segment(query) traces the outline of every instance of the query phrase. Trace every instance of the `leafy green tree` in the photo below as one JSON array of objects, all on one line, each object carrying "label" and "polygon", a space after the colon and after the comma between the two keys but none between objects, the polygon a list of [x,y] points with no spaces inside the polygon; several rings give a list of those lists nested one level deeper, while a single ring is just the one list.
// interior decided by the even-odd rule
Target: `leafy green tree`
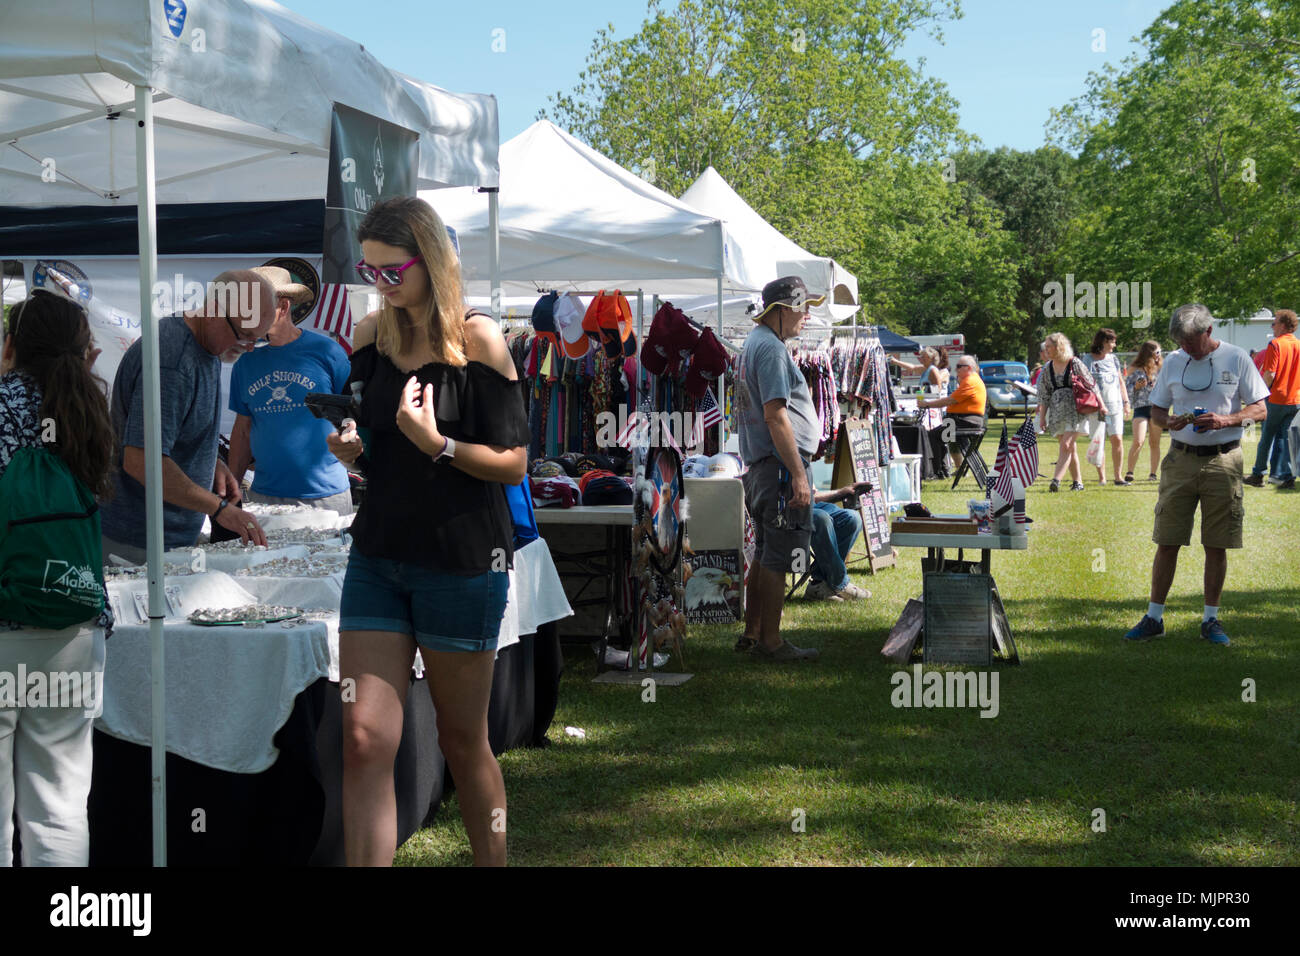
[{"label": "leafy green tree", "polygon": [[1266,5],[1246,0],[1180,0],[1167,8],[1143,34],[1146,55],[1130,57],[1121,69],[1090,75],[1087,93],[1055,114],[1051,129],[1056,142],[1079,152],[1084,208],[1069,232],[1063,259],[1079,274],[1116,281],[1151,281],[1155,308],[1151,329],[1128,331],[1131,339],[1163,336],[1165,319],[1180,302],[1201,301],[1221,316],[1249,315],[1259,308],[1293,305],[1300,299],[1300,166],[1295,137],[1300,124],[1300,7],[1293,3]]},{"label": "leafy green tree", "polygon": [[1039,344],[1048,332],[1059,330],[1057,322],[1048,323],[1043,315],[1044,286],[1062,275],[1061,244],[1078,212],[1073,158],[1058,148],[1044,147],[1032,152],[1017,151],[1004,147],[992,151],[979,150],[960,153],[954,158],[958,179],[998,209],[1003,230],[1010,234],[1011,247],[1005,254],[1017,271],[1014,308],[995,314],[981,307],[972,309],[956,327],[983,356],[1013,358],[1037,362]]},{"label": "leafy green tree", "polygon": [[958,128],[955,104],[941,83],[925,77],[898,55],[906,36],[923,29],[941,37],[942,23],[961,14],[957,0],[683,0],[669,12],[653,1],[646,21],[634,36],[616,40],[611,27],[598,33],[575,89],[552,97],[548,116],[603,153],[678,196],[711,164],[762,216],[812,252],[836,258],[859,277],[861,302],[869,319],[915,333],[950,326],[978,307],[1000,317],[1013,310],[1015,271],[994,209],[981,197],[942,176],[944,157],[969,140]]}]

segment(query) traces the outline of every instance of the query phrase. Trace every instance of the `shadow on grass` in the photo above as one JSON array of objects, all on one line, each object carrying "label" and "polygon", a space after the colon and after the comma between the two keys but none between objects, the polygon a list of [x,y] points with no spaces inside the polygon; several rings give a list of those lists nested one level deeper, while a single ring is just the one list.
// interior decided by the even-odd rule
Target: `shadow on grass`
[{"label": "shadow on grass", "polygon": [[[1031,622],[1016,631],[1024,665],[999,667],[999,714],[988,720],[973,709],[898,709],[891,704],[893,665],[878,656],[884,633],[842,623],[817,626],[821,661],[789,667],[762,665],[730,650],[736,628],[699,628],[687,659],[697,677],[683,689],[658,688],[655,703],[643,703],[641,687],[594,686],[589,658],[571,656],[562,691],[562,721],[588,727],[588,736],[507,763],[512,798],[512,847],[528,862],[619,862],[630,840],[640,862],[807,862],[802,854],[832,862],[946,862],[1112,864],[1296,863],[1297,729],[1300,635],[1279,623],[1300,598],[1296,588],[1257,594],[1231,594],[1223,604],[1243,607],[1238,623],[1259,619],[1256,633],[1223,650],[1194,638],[1195,623],[1150,644],[1129,645],[1097,622],[1133,616],[1130,601],[1007,601],[1013,627],[1020,616],[1069,622],[1048,628]],[[805,807],[810,822],[802,850],[790,842],[790,813]],[[1094,808],[1107,811],[1108,833],[1090,830]],[[1245,678],[1257,681],[1257,703],[1242,702]]]}]

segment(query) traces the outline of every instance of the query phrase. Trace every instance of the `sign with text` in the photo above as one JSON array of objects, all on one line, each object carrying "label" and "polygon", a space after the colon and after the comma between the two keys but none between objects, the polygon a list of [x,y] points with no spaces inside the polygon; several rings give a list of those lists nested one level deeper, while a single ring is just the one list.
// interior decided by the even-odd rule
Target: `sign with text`
[{"label": "sign with text", "polygon": [[322,284],[358,284],[355,263],[362,257],[355,232],[365,215],[379,200],[416,194],[419,153],[419,138],[417,133],[336,102],[332,119],[323,244]]},{"label": "sign with text", "polygon": [[890,537],[890,525],[884,480],[878,463],[874,434],[870,420],[851,417],[843,422],[837,444],[832,482],[837,488],[860,482],[870,482],[873,491],[859,497],[859,510],[863,524],[863,536],[872,571],[894,563],[894,555]]},{"label": "sign with text", "polygon": [[738,549],[697,551],[686,559],[692,564],[692,574],[685,587],[685,599],[688,623],[729,623],[743,619],[742,597],[743,585],[741,553]]}]

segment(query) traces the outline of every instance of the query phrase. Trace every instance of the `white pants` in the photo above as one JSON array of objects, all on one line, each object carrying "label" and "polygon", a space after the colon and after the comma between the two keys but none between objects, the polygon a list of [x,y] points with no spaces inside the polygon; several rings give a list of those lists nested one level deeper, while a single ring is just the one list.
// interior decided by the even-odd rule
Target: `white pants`
[{"label": "white pants", "polygon": [[[88,796],[91,784],[93,716],[90,704],[102,690],[105,645],[103,629],[81,625],[57,631],[30,629],[0,632],[0,681],[8,681],[0,686],[0,866],[12,866],[15,808],[22,841],[23,866],[87,866],[89,862]],[[27,674],[25,694],[35,695],[32,675],[40,673],[51,687],[50,676],[75,675],[81,687],[84,675],[101,675],[81,698],[59,701],[57,690],[44,700],[27,699],[25,708],[13,706],[14,700],[2,699],[14,692],[21,673]],[[69,702],[74,706],[49,706]]]}]

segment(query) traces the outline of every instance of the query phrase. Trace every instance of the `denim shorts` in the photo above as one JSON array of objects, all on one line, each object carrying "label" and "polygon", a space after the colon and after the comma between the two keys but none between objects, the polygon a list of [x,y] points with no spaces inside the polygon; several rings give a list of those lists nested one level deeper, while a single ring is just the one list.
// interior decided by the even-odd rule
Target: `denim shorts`
[{"label": "denim shorts", "polygon": [[341,598],[340,631],[387,631],[412,635],[420,646],[436,651],[469,652],[495,650],[508,598],[509,572],[488,571],[475,576],[462,576],[430,569],[421,565],[365,556],[354,545],[348,560]]}]

